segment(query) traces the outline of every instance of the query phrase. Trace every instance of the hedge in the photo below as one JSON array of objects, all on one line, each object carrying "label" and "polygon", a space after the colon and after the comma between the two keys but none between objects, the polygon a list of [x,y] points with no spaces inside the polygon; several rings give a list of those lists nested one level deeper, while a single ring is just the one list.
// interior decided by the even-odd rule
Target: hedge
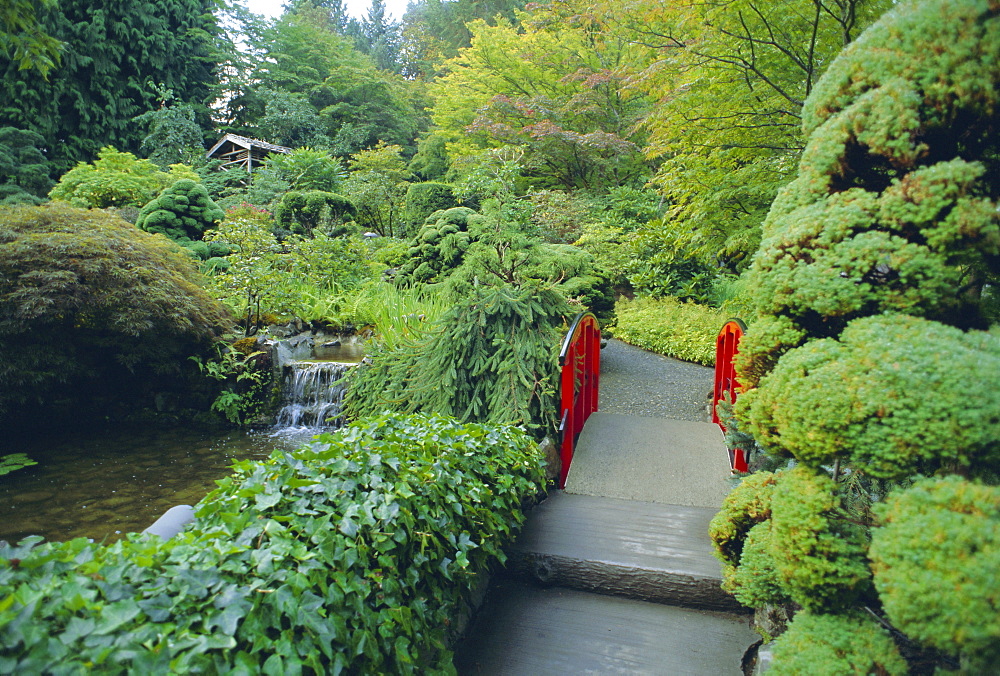
[{"label": "hedge", "polygon": [[371,417],[292,452],[277,451],[264,462],[244,462],[197,506],[195,525],[169,541],[138,534],[107,547],[80,539],[63,543],[44,543],[36,536],[0,550],[0,673],[230,673],[249,674],[454,672],[447,646],[450,630],[481,573],[504,558],[501,548],[522,522],[521,505],[535,494],[542,480],[542,461],[536,445],[519,428],[465,425],[437,416]]},{"label": "hedge", "polygon": [[617,324],[611,329],[614,337],[624,342],[664,355],[709,366],[714,365],[716,337],[729,316],[720,310],[693,303],[683,303],[671,297],[657,299],[642,297],[633,300],[619,299],[615,311]]}]

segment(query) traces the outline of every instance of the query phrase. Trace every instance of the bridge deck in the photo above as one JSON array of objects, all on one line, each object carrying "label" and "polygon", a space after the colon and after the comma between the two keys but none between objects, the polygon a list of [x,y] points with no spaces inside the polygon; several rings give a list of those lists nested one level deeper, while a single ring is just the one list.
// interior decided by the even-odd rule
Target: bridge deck
[{"label": "bridge deck", "polygon": [[580,435],[567,479],[566,492],[648,502],[706,507],[718,510],[729,489],[730,468],[721,430],[716,424],[604,413],[598,411],[591,416]]},{"label": "bridge deck", "polygon": [[[711,369],[669,360],[612,341],[607,367],[602,363],[601,406],[616,413],[594,412],[581,433],[565,491],[556,491],[530,513],[520,537],[510,550],[507,568],[491,587],[485,603],[455,653],[459,674],[509,675],[566,674],[742,674],[742,661],[759,636],[749,628],[748,616],[720,588],[720,565],[711,554],[707,526],[729,488],[729,464],[720,429],[706,421],[704,402],[712,384]],[[617,391],[608,392],[605,386],[617,382],[624,388],[635,382],[649,390],[670,391],[669,408],[615,407]],[[660,366],[667,363],[666,379]]]}]

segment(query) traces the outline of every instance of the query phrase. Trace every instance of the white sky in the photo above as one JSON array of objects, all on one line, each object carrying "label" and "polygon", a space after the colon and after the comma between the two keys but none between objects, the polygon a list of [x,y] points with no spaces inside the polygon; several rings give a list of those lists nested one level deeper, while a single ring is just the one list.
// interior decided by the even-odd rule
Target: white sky
[{"label": "white sky", "polygon": [[[246,0],[245,4],[253,12],[271,17],[278,17],[282,12],[282,6],[286,0]],[[371,4],[371,0],[344,0],[349,14],[358,19],[364,17]],[[386,13],[397,21],[401,19],[407,7],[408,0],[385,0]]]}]

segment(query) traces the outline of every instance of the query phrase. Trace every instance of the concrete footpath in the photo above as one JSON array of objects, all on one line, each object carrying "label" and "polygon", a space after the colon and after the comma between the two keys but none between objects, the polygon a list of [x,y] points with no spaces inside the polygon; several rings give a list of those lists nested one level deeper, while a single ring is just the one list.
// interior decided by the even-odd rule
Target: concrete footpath
[{"label": "concrete footpath", "polygon": [[[493,584],[464,641],[455,648],[459,674],[536,675],[547,674],[740,674],[759,637],[750,627],[749,617],[721,587],[721,566],[712,553],[706,529],[728,489],[729,467],[720,429],[707,422],[706,400],[712,381],[711,369],[670,360],[612,341],[602,356],[600,405],[581,433],[565,491],[555,491],[531,512],[520,536],[509,552],[508,566]],[[659,388],[675,390],[662,395]]]}]

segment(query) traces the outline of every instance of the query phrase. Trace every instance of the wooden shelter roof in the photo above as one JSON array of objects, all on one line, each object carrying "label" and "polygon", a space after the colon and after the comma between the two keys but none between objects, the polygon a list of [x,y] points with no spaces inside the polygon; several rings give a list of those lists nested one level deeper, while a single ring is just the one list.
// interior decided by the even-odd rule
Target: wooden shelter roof
[{"label": "wooden shelter roof", "polygon": [[290,153],[293,149],[275,144],[234,134],[226,134],[210,149],[206,153],[206,157],[214,157],[223,161],[219,169],[227,169],[236,166],[240,166],[249,171],[253,168],[254,164],[260,164],[269,155],[273,153]]}]

